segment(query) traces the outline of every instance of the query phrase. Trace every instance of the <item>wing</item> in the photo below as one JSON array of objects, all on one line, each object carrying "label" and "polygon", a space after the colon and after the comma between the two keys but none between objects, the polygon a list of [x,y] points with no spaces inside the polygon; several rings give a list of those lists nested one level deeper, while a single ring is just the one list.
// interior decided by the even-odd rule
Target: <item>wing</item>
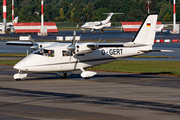
[{"label": "wing", "polygon": [[87,44],[87,47],[93,49],[97,49],[105,47],[137,47],[144,46],[148,46],[148,44],[143,44],[137,43],[129,42],[127,43],[91,43]]},{"label": "wing", "polygon": [[8,45],[12,45],[25,46],[32,46],[33,45],[32,42],[28,42],[16,41],[8,41],[4,44]]}]

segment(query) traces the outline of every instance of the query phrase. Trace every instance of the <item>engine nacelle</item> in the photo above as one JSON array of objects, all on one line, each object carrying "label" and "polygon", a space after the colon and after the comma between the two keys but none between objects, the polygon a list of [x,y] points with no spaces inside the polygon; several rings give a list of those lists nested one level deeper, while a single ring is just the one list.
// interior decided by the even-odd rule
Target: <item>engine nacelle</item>
[{"label": "engine nacelle", "polygon": [[76,54],[84,54],[92,52],[93,50],[87,47],[86,44],[84,45],[80,45],[82,46],[76,45],[75,55]]},{"label": "engine nacelle", "polygon": [[95,22],[95,26],[98,26],[102,25],[102,22]]}]

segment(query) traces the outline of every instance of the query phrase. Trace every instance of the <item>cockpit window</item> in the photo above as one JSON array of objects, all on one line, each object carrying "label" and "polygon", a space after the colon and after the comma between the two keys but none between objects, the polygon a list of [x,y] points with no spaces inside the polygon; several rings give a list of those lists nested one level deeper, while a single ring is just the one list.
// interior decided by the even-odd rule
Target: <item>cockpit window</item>
[{"label": "cockpit window", "polygon": [[40,49],[34,52],[34,54],[36,54],[48,57],[54,57],[54,50]]}]

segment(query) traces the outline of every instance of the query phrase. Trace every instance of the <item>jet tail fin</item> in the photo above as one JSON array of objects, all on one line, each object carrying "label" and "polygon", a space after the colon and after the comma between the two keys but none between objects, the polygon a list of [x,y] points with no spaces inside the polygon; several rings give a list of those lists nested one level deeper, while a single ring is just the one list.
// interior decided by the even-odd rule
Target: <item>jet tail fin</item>
[{"label": "jet tail fin", "polygon": [[109,22],[111,19],[113,15],[118,14],[124,14],[122,13],[104,13],[102,14],[107,14],[108,15],[106,19],[104,20],[107,21]]},{"label": "jet tail fin", "polygon": [[13,24],[18,23],[18,17],[17,15],[13,21]]},{"label": "jet tail fin", "polygon": [[156,31],[155,31],[158,15],[156,14],[149,14],[144,21],[140,27],[137,33],[132,42],[135,43],[140,43],[147,44],[151,46],[155,43],[154,42]]}]

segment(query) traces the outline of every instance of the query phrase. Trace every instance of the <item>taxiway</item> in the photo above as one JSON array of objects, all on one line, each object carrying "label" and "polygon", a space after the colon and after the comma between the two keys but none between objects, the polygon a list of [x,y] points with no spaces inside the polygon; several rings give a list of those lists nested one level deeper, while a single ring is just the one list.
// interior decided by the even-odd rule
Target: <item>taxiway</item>
[{"label": "taxiway", "polygon": [[[136,34],[136,32],[128,33],[122,32],[118,30],[108,31],[108,30],[103,33],[102,33],[99,31],[98,31],[95,33],[91,33],[91,31],[87,31],[86,33],[82,33],[82,31],[76,31],[76,35],[79,36],[81,36],[81,41],[94,41],[98,42],[101,37],[101,42],[106,41],[110,41],[127,42],[132,41],[133,38]],[[73,32],[75,31],[59,31],[58,33],[54,34],[48,34],[48,36],[39,36],[36,34],[30,34],[34,40],[35,38],[35,41],[42,40],[56,40],[56,37],[59,36],[63,36],[65,39],[65,36],[73,36]],[[157,32],[155,38],[156,39],[171,39],[169,40],[175,39],[179,39],[180,35],[180,34],[171,34],[168,32],[162,32],[164,33]],[[29,34],[6,34],[1,34],[0,37],[4,38],[3,40],[5,40],[4,36],[5,37],[12,38],[19,38],[19,36],[28,36]]]},{"label": "taxiway", "polygon": [[85,80],[81,78],[78,71],[71,76],[66,79],[62,79],[58,77],[54,74],[31,74],[25,79],[21,81],[17,81],[13,80],[13,74],[17,72],[17,71],[13,69],[13,66],[0,65],[0,119],[4,119],[8,120],[12,119],[23,120],[47,119],[70,120],[107,120],[111,119],[116,120],[150,120],[154,119],[163,120],[179,120],[180,116],[180,77],[170,76],[166,76],[143,74],[113,73],[115,72],[98,72],[98,74],[89,80]]}]

